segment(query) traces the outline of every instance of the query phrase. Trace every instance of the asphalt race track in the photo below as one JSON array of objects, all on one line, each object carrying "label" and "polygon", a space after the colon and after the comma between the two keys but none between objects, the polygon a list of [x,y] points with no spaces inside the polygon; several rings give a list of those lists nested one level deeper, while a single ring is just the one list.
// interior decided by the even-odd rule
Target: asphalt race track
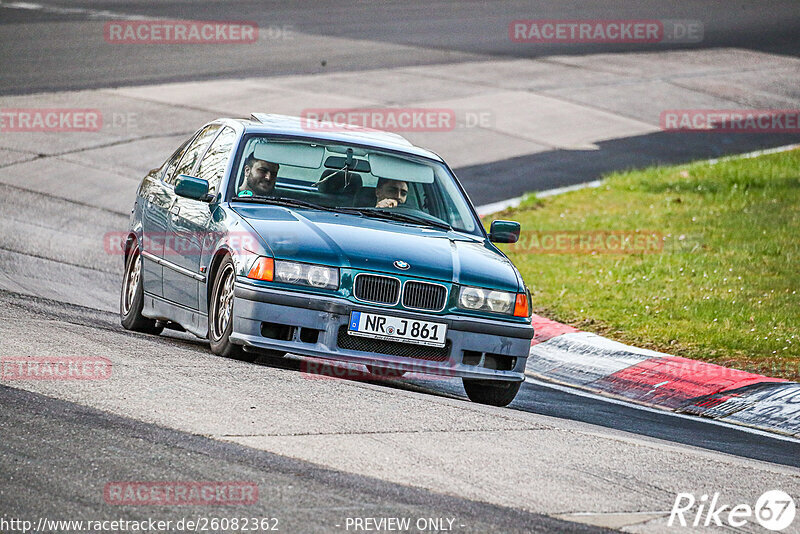
[{"label": "asphalt race track", "polygon": [[[184,336],[143,336],[121,330],[114,314],[6,293],[2,298],[2,334],[5,354],[102,354],[114,362],[112,380],[78,385],[40,381],[22,385],[28,392],[4,385],[0,394],[4,408],[3,437],[4,512],[13,518],[92,519],[116,517],[121,511],[102,502],[102,486],[114,480],[256,480],[263,496],[251,514],[277,517],[294,531],[331,531],[349,516],[457,516],[464,532],[484,532],[488,522],[504,532],[573,529],[507,504],[519,499],[524,509],[571,511],[597,507],[597,491],[608,484],[625,484],[619,498],[633,502],[623,507],[605,503],[606,512],[657,512],[669,509],[671,484],[694,484],[740,495],[771,485],[795,487],[800,446],[794,442],[605,402],[526,383],[517,400],[506,410],[478,407],[465,400],[457,382],[420,379],[387,383],[329,379],[336,372],[308,375],[295,359],[244,364],[214,357],[203,344]],[[171,518],[201,514],[204,510],[132,508],[130,517]],[[524,469],[507,473],[513,484],[497,479],[497,472],[510,460],[523,462]],[[485,503],[484,487],[503,493],[507,506],[490,506]],[[237,510],[213,509],[217,518],[233,515]],[[409,486],[438,489],[427,493]],[[447,490],[442,486],[455,483],[460,487]],[[564,499],[572,506],[554,505]],[[332,467],[342,462],[344,471]]]},{"label": "asphalt race track", "polygon": [[[677,493],[720,494],[727,504],[754,503],[763,492],[776,488],[800,496],[800,441],[611,401],[530,379],[505,410],[469,403],[458,380],[420,377],[382,381],[328,378],[354,369],[330,364],[321,375],[309,374],[297,356],[248,364],[215,357],[204,342],[172,331],[156,337],[124,331],[115,310],[123,262],[101,245],[107,232],[125,230],[135,188],[145,170],[164,161],[174,147],[205,121],[224,114],[277,110],[287,112],[317,106],[411,105],[420,102],[491,111],[494,123],[483,130],[459,129],[451,135],[409,134],[412,141],[434,148],[453,165],[476,205],[501,200],[529,191],[585,182],[611,170],[744,152],[800,142],[800,134],[680,134],[661,131],[651,109],[653,98],[664,99],[663,107],[800,108],[800,6],[795,1],[753,2],[561,2],[397,2],[367,6],[361,2],[237,2],[0,2],[0,108],[89,106],[138,117],[137,127],[90,134],[0,133],[0,356],[95,356],[114,362],[108,381],[1,381],[0,394],[0,518],[85,520],[247,516],[278,519],[281,532],[348,532],[348,517],[450,518],[454,532],[594,532],[609,528],[635,532],[675,532],[665,525]],[[705,40],[693,45],[597,45],[526,47],[508,41],[508,22],[518,18],[594,18],[700,19],[705,25]],[[136,16],[168,19],[251,20],[277,37],[247,46],[110,47],[102,38],[103,21]],[[258,503],[248,506],[119,506],[104,502],[103,488],[112,481],[251,481],[259,487]],[[536,128],[538,118],[559,127]],[[752,522],[743,532],[763,532]],[[396,88],[406,83],[413,98]]]},{"label": "asphalt race track", "polygon": [[[593,4],[576,0],[555,3],[543,1],[460,2],[403,0],[365,8],[363,2],[345,1],[322,3],[306,0],[291,3],[234,0],[222,3],[214,0],[150,2],[146,0],[76,1],[66,2],[29,2],[45,9],[3,9],[4,71],[15,75],[2,77],[0,93],[74,89],[216,78],[314,73],[464,61],[479,58],[537,57],[554,55],[697,48],[742,47],[764,52],[791,55],[800,54],[800,16],[793,0],[772,0],[767,10],[760,2],[737,0],[723,3],[694,0],[672,3],[653,0],[634,2],[615,0]],[[95,20],[117,20],[121,15],[175,19],[255,21],[270,40],[245,51],[208,47],[199,55],[185,49],[165,50],[110,51],[89,31]],[[534,18],[702,20],[705,28],[704,39],[699,45],[677,44],[605,44],[521,46],[508,40],[508,23],[513,20]],[[281,42],[279,29],[320,38],[299,48]]]},{"label": "asphalt race track", "polygon": [[[277,519],[280,531],[309,532],[332,530],[345,523],[347,516],[364,513],[397,517],[457,517],[462,531],[483,532],[498,528],[505,532],[546,532],[576,529],[575,525],[544,516],[439,494],[356,475],[350,475],[322,468],[309,463],[176,431],[10,388],[1,387],[0,394],[4,408],[3,479],[8,481],[3,506],[7,515],[32,515],[53,519],[67,516],[87,518],[103,517],[103,500],[86,496],[103,496],[102,480],[160,479],[167,476],[177,480],[191,479],[201,472],[205,478],[220,480],[233,478],[255,482],[262,488],[258,506],[247,509],[248,516]],[[202,507],[189,507],[159,515],[160,520],[178,520],[204,513]],[[37,441],[37,451],[51,462],[31,463],[26,456],[31,440]],[[123,511],[132,520],[146,520],[152,513],[131,506]],[[232,506],[214,510],[217,517],[238,516],[240,511]],[[81,447],[65,448],[65,444],[74,440]],[[602,530],[586,526],[578,531],[593,532]],[[86,465],[92,465],[93,476],[86,477]]]}]

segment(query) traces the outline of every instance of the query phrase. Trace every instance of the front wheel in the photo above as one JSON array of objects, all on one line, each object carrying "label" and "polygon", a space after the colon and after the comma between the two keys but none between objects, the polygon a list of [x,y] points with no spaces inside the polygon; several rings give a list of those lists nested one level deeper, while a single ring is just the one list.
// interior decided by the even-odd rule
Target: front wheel
[{"label": "front wheel", "polygon": [[252,362],[258,356],[254,353],[244,351],[242,346],[233,344],[230,339],[233,323],[234,285],[236,276],[233,261],[228,255],[218,269],[213,284],[208,316],[208,327],[210,346],[212,352],[218,355],[244,361]]},{"label": "front wheel", "polygon": [[516,396],[521,386],[522,382],[499,381],[472,379],[462,378],[464,388],[467,395],[470,400],[477,403],[501,407],[506,406],[512,402]]},{"label": "front wheel", "polygon": [[120,298],[120,321],[124,329],[157,335],[162,332],[164,327],[159,325],[155,320],[146,318],[142,314],[144,300],[142,278],[142,259],[138,244],[134,244],[126,263]]}]

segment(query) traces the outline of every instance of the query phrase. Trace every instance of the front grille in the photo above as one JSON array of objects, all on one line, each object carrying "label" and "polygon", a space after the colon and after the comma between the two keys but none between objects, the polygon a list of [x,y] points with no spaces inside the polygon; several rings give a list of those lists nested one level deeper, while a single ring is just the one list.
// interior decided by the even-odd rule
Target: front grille
[{"label": "front grille", "polygon": [[442,285],[412,281],[407,281],[403,290],[403,306],[407,308],[426,310],[439,311],[444,308],[447,294],[447,289]]},{"label": "front grille", "polygon": [[441,348],[409,344],[405,343],[372,339],[349,335],[347,326],[343,326],[338,330],[337,343],[338,347],[342,349],[404,357],[421,360],[442,362],[448,360],[450,351],[450,340],[446,341],[446,346]]},{"label": "front grille", "polygon": [[356,298],[363,301],[384,304],[397,304],[400,290],[400,281],[396,278],[366,274],[358,274],[355,279],[354,293]]}]

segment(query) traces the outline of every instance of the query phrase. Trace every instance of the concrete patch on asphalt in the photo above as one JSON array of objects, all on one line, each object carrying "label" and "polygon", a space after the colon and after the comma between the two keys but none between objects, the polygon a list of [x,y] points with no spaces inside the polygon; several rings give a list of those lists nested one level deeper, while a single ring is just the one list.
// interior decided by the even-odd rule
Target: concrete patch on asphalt
[{"label": "concrete patch on asphalt", "polygon": [[[553,89],[544,92],[549,96],[570,101],[580,105],[598,107],[609,113],[656,126],[653,130],[659,130],[660,114],[662,110],[671,109],[728,109],[732,107],[741,108],[743,104],[732,98],[726,98],[704,92],[697,88],[682,87],[675,80],[647,80],[624,84],[610,84],[591,87],[572,87]],[[630,98],[631,94],[648,95],[648,98]]]},{"label": "concrete patch on asphalt", "polygon": [[[3,97],[2,108],[3,113],[14,113],[3,117],[3,132],[0,138],[0,148],[17,150],[50,156],[133,141],[145,137],[160,136],[181,133],[187,136],[206,122],[218,117],[213,112],[133,98],[129,98],[102,90],[87,90],[74,92],[42,93]],[[26,113],[32,118],[37,110],[74,110],[76,115],[64,115],[68,122],[52,122],[52,126],[36,123],[30,118],[25,124],[31,125],[32,132],[22,128],[20,113]],[[71,130],[79,125],[75,117],[84,110],[95,118],[90,124],[97,127],[82,131]],[[62,128],[66,131],[48,131],[48,128]],[[161,159],[165,159],[170,154],[165,154]]]},{"label": "concrete patch on asphalt", "polygon": [[748,108],[761,109],[782,109],[795,106],[800,95],[797,90],[797,81],[800,68],[800,60],[784,56],[776,58],[770,69],[759,69],[747,70],[736,73],[726,73],[713,77],[691,77],[678,79],[675,83],[687,88],[715,95],[719,97],[739,102]]},{"label": "concrete patch on asphalt", "polygon": [[[501,135],[519,138],[552,148],[591,148],[595,142],[607,139],[640,135],[658,130],[657,124],[648,124],[587,106],[575,104],[561,99],[541,95],[527,91],[498,90],[458,99],[436,100],[429,102],[432,107],[452,109],[462,113],[484,111],[488,113],[489,120],[487,126],[479,126]],[[454,162],[459,166],[469,163]]]},{"label": "concrete patch on asphalt", "polygon": [[[482,75],[478,80],[473,73],[470,78],[455,82],[445,75],[452,69],[457,69],[460,64],[437,65],[418,71],[414,68],[397,68],[374,70],[355,73],[337,73],[313,77],[313,84],[308,76],[301,75],[251,80],[251,85],[256,84],[279,88],[285,91],[307,95],[337,95],[341,98],[350,98],[360,101],[362,106],[370,102],[382,106],[401,106],[411,102],[424,103],[435,101],[463,99],[487,93],[487,85],[494,86],[499,79],[494,70],[504,62],[467,62],[468,68],[488,68],[492,70],[491,79],[485,80]],[[445,76],[427,75],[438,68]],[[326,107],[324,101],[321,106],[313,103],[308,107]]]},{"label": "concrete patch on asphalt", "polygon": [[622,84],[637,80],[640,75],[636,73],[610,72],[599,70],[595,64],[591,67],[570,65],[559,56],[551,56],[538,59],[495,59],[491,63],[476,61],[451,64],[446,69],[431,65],[400,68],[403,71],[422,76],[444,80],[454,84],[478,84],[482,86],[513,90],[531,91],[535,92],[564,87],[587,87],[606,84]]},{"label": "concrete patch on asphalt", "polygon": [[673,77],[691,77],[695,78],[720,76],[728,73],[789,67],[797,67],[800,63],[800,59],[784,55],[772,54],[753,50],[729,48],[710,48],[701,50],[676,50],[661,52],[648,52],[625,54],[613,54],[609,53],[590,55],[560,56],[550,59],[561,64],[581,68],[589,68],[606,73],[650,79],[663,79]]},{"label": "concrete patch on asphalt", "polygon": [[321,77],[316,76],[293,76],[287,78],[292,81],[300,77],[304,82],[304,90],[291,87],[282,87],[283,78],[250,78],[242,80],[228,80],[166,84],[160,85],[131,87],[105,90],[108,94],[161,103],[168,106],[199,110],[213,114],[215,119],[220,116],[247,117],[253,112],[266,112],[300,116],[303,110],[310,108],[321,108],[344,109],[363,107],[380,107],[381,102],[373,98],[362,98],[354,97],[342,92],[327,92],[316,90],[315,82]]},{"label": "concrete patch on asphalt", "polygon": [[606,513],[600,514],[588,512],[584,513],[579,513],[563,514],[556,516],[557,518],[590,525],[614,529],[621,529],[662,518],[669,514],[668,510],[658,512],[639,512],[617,513]]}]

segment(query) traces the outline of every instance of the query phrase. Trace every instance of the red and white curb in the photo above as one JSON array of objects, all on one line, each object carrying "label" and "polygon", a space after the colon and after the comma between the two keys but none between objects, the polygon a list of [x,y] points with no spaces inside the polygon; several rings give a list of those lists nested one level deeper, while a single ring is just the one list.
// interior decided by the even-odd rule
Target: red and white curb
[{"label": "red and white curb", "polygon": [[[525,373],[532,377],[583,389],[602,395],[685,414],[690,414],[800,438],[800,384],[630,346],[556,322],[534,314],[532,321],[535,331]],[[721,161],[750,158],[800,148],[800,143],[710,160],[706,164],[713,165]],[[480,217],[519,205],[526,196],[515,198],[475,207]],[[536,193],[539,198],[602,185],[602,179],[590,182]]]},{"label": "red and white curb", "polygon": [[796,383],[630,346],[535,315],[532,320],[535,332],[529,355],[526,372],[530,376],[587,390],[599,394],[681,413],[691,414],[786,435],[800,437],[800,383]]}]

